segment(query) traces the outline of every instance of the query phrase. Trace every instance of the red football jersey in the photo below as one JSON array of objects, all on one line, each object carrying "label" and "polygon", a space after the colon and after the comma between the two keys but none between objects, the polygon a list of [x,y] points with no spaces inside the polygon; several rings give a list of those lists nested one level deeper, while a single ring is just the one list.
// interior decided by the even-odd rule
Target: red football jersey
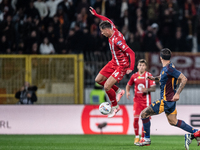
[{"label": "red football jersey", "polygon": [[109,39],[109,44],[112,55],[112,61],[114,64],[115,65],[125,66],[129,66],[129,57],[128,53],[125,52],[128,47],[129,49],[129,47],[126,43],[125,39],[121,32],[117,30],[117,29],[111,20],[108,19],[107,22],[108,20],[111,24],[114,31],[114,33]]},{"label": "red football jersey", "polygon": [[141,76],[139,73],[140,72],[137,72],[131,76],[130,81],[129,79],[128,85],[133,86],[131,85],[135,84],[134,89],[134,100],[133,98],[134,102],[137,102],[143,104],[141,105],[149,106],[151,103],[151,97],[150,92],[146,93],[141,92],[141,88],[143,87],[144,88],[150,88],[152,86],[156,85],[154,80],[146,79],[147,76],[152,76],[151,73],[145,71]]}]

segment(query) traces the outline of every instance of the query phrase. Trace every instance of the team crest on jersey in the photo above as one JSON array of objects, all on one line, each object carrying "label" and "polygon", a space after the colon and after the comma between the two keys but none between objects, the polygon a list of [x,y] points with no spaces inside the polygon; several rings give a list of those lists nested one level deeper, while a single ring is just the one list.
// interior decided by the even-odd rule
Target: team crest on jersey
[{"label": "team crest on jersey", "polygon": [[124,50],[125,46],[125,45],[123,45],[122,47]]},{"label": "team crest on jersey", "polygon": [[122,45],[122,41],[121,40],[117,42],[117,45],[121,46]]}]

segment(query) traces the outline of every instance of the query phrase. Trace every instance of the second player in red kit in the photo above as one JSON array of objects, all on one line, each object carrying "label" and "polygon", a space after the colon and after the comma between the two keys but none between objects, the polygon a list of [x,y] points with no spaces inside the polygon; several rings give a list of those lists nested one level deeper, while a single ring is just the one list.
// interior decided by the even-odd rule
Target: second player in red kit
[{"label": "second player in red kit", "polygon": [[[142,59],[141,58],[138,62],[138,67],[137,65],[138,72],[132,75],[126,87],[126,95],[129,100],[130,92],[130,88],[134,83],[134,100],[133,98],[134,104],[134,109],[133,107],[134,113],[134,123],[133,123],[135,134],[135,139],[134,143],[135,145],[139,145],[139,118],[141,111],[151,104],[151,97],[150,92],[154,92],[156,88],[155,81],[154,81],[147,79],[148,76],[152,76],[151,73],[147,72],[146,70],[147,64],[146,60]],[[145,137],[144,136],[143,130],[141,138]]]}]

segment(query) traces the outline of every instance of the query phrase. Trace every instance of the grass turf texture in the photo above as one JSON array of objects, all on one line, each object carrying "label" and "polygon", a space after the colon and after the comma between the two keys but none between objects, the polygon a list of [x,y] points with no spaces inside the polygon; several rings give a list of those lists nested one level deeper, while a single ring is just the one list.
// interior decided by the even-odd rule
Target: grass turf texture
[{"label": "grass turf texture", "polygon": [[[184,150],[184,136],[151,136],[151,140],[152,144],[149,146],[140,147],[136,146],[133,144],[134,140],[134,136],[132,135],[0,135],[0,150]],[[198,150],[200,149],[197,145],[196,139],[195,141],[194,139],[191,145],[190,143],[190,150]]]}]

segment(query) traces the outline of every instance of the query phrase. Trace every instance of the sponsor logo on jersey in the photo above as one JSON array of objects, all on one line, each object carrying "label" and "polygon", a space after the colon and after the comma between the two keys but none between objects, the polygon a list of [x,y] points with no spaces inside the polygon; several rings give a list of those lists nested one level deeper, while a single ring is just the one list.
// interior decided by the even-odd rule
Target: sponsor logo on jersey
[{"label": "sponsor logo on jersey", "polygon": [[117,42],[117,45],[121,46],[122,45],[122,41],[121,40]]},{"label": "sponsor logo on jersey", "polygon": [[145,79],[145,77],[138,76],[138,79]]},{"label": "sponsor logo on jersey", "polygon": [[138,84],[138,87],[137,87],[140,92],[142,89],[143,88],[145,88],[144,84]]}]

